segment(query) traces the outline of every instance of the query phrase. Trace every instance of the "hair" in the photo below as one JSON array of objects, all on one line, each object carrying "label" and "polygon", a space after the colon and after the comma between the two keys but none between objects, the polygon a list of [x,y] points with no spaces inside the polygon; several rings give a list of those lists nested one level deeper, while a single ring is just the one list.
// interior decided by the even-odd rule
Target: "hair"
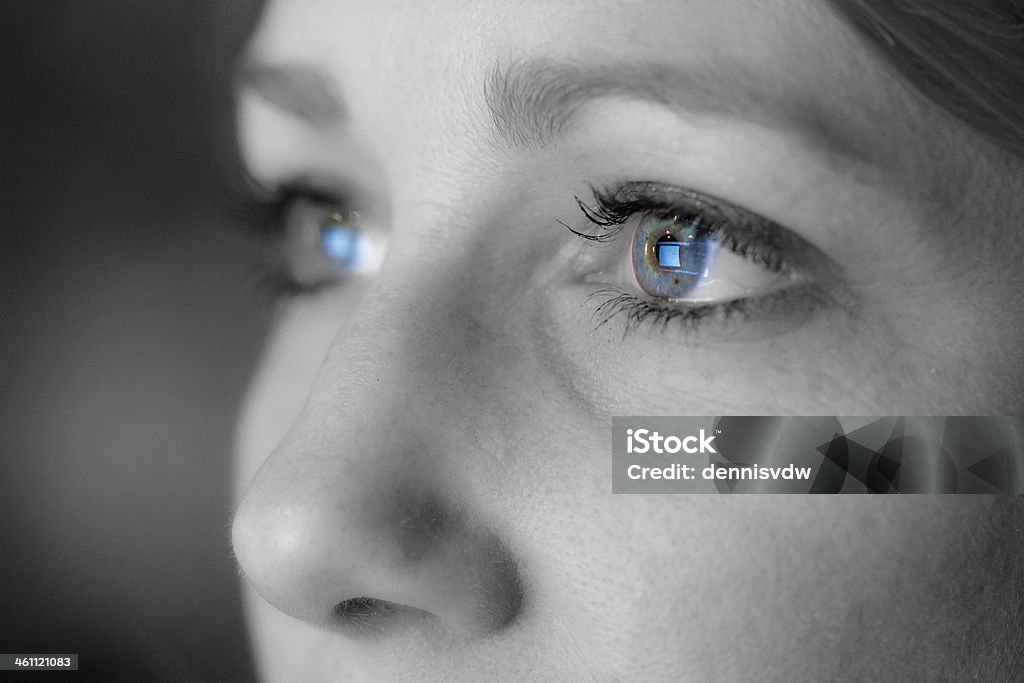
[{"label": "hair", "polygon": [[830,0],[836,11],[860,33],[906,81],[927,98],[969,125],[999,147],[1020,157],[1024,157],[1024,0]]}]

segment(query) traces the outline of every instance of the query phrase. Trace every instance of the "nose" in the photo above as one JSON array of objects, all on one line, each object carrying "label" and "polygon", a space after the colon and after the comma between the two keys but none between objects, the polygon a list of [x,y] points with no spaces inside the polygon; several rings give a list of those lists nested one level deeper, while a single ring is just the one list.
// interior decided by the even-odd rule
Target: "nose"
[{"label": "nose", "polygon": [[353,636],[379,636],[409,628],[440,628],[467,638],[502,630],[514,620],[521,606],[522,591],[512,551],[459,482],[457,462],[440,438],[429,438],[434,421],[428,409],[413,407],[430,403],[393,387],[408,387],[409,375],[376,360],[389,354],[364,335],[364,342],[355,341],[332,353],[324,367],[336,379],[322,381],[288,435],[265,462],[243,497],[232,524],[233,551],[247,580],[266,601],[290,616]]}]

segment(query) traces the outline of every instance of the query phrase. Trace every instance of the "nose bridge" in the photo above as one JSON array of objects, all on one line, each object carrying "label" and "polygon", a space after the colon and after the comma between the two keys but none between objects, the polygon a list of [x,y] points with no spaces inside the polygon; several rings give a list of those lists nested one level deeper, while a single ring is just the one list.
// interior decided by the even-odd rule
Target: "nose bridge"
[{"label": "nose bridge", "polygon": [[525,361],[525,350],[510,343],[504,321],[487,309],[508,296],[507,283],[494,283],[480,267],[479,246],[465,240],[459,245],[423,239],[392,245],[387,266],[364,299],[349,326],[333,341],[313,389],[307,410],[329,424],[341,420],[350,428],[364,421],[380,424],[381,420],[417,420],[422,440],[430,437],[429,421],[443,418],[450,422],[451,412],[481,409],[480,395]]},{"label": "nose bridge", "polygon": [[[414,463],[421,481],[434,478],[446,433],[501,400],[493,376],[516,364],[521,351],[510,345],[483,312],[489,295],[480,295],[480,275],[466,266],[479,258],[473,244],[463,239],[457,244],[423,238],[391,244],[384,268],[329,347],[305,405],[291,429],[260,471],[269,478],[281,470],[291,478],[316,477],[322,481],[333,471],[379,472],[382,480]],[[445,218],[411,206],[402,214],[439,223]],[[504,362],[497,366],[489,360],[500,354]],[[487,393],[494,394],[495,401],[481,401]],[[387,457],[371,455],[386,451]]]}]

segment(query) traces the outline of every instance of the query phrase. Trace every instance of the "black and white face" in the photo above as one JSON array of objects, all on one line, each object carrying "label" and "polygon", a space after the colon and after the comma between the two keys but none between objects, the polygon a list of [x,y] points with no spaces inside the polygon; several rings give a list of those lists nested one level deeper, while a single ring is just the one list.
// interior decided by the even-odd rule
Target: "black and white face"
[{"label": "black and white face", "polygon": [[284,190],[282,260],[291,279],[309,290],[283,303],[240,421],[234,548],[250,587],[247,606],[259,663],[267,680],[682,680],[894,679],[942,669],[959,651],[979,593],[1002,578],[974,568],[978,554],[998,548],[987,497],[614,496],[609,492],[611,415],[829,414],[834,415],[1019,414],[1022,409],[1021,315],[1020,172],[995,149],[902,85],[823,4],[809,0],[601,0],[534,3],[281,0],[270,4],[252,44],[240,102],[241,145],[250,174],[270,191]]}]

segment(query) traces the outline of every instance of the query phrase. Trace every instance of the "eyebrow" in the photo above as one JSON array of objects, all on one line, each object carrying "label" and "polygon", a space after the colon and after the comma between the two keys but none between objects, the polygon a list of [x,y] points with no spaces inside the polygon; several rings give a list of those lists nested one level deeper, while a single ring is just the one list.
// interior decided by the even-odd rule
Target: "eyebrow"
[{"label": "eyebrow", "polygon": [[685,116],[714,116],[740,120],[794,134],[813,151],[828,158],[860,164],[876,162],[869,144],[851,129],[849,117],[845,121],[841,111],[831,111],[820,101],[801,93],[797,83],[774,81],[753,72],[743,64],[717,62],[697,69],[659,63],[602,65],[556,62],[540,59],[530,59],[495,68],[484,83],[484,98],[498,137],[512,148],[542,148],[551,144],[563,134],[586,104],[600,98],[617,96],[654,102]]},{"label": "eyebrow", "polygon": [[[566,131],[586,104],[605,97],[624,97],[657,103],[681,115],[736,119],[793,134],[809,149],[840,167],[878,165],[881,152],[855,131],[839,110],[829,110],[821,100],[808,96],[795,85],[766,78],[737,63],[713,63],[694,69],[659,63],[584,64],[537,59],[530,59],[495,67],[484,81],[484,100],[498,138],[508,147],[519,149],[538,149],[552,144]],[[240,91],[251,90],[276,107],[322,129],[333,128],[348,119],[347,110],[332,80],[313,66],[264,63],[245,63],[238,73],[237,87]]]},{"label": "eyebrow", "polygon": [[344,122],[347,118],[347,110],[332,81],[321,72],[312,67],[301,65],[272,65],[257,63],[247,63],[239,70],[235,87],[239,92],[251,90],[274,106],[319,128],[331,128]]}]

